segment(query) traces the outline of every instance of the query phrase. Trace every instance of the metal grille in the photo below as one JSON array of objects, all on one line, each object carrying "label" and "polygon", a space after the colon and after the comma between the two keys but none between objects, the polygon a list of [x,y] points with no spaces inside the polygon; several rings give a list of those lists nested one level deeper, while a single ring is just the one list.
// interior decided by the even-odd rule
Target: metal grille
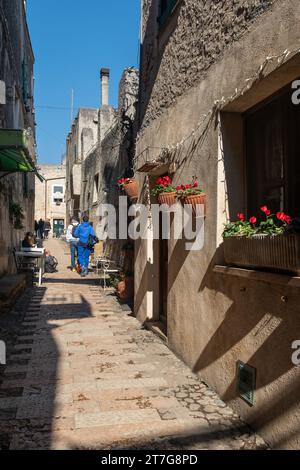
[{"label": "metal grille", "polygon": [[239,361],[237,368],[237,383],[238,393],[240,397],[250,405],[253,406],[255,401],[256,376],[256,369],[249,365]]}]

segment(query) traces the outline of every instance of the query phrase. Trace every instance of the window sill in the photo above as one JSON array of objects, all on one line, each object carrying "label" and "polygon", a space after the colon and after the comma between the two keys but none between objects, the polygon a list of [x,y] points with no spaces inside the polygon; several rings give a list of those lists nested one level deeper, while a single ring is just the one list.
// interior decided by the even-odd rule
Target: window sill
[{"label": "window sill", "polygon": [[280,274],[263,271],[260,271],[252,269],[238,268],[230,266],[219,265],[215,265],[213,269],[214,273],[221,274],[229,275],[235,277],[245,278],[251,280],[260,281],[278,285],[284,285],[288,287],[300,287],[300,277],[289,275],[291,274]]}]

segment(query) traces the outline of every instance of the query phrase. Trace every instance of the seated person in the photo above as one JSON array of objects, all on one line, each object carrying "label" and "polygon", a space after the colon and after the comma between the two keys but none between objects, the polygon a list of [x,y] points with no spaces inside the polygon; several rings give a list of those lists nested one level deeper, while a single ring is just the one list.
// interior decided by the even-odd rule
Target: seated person
[{"label": "seated person", "polygon": [[22,248],[32,248],[36,247],[36,241],[34,236],[32,232],[27,232],[23,241],[22,242]]}]

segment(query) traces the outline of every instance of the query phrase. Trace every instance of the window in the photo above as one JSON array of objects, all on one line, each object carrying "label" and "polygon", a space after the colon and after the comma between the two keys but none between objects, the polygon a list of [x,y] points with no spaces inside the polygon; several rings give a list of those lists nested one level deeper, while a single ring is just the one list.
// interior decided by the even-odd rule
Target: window
[{"label": "window", "polygon": [[293,217],[300,216],[300,200],[299,196],[300,178],[300,152],[299,148],[300,106],[294,105],[291,99],[291,87],[288,87],[279,94],[249,112],[245,116],[246,148],[246,163],[247,197],[248,215],[259,214],[259,208],[266,204],[274,214],[280,210],[285,211]]},{"label": "window", "polygon": [[172,14],[175,7],[178,2],[178,0],[160,0],[159,7],[159,14],[158,21],[161,27],[162,26],[163,26],[167,20],[170,15]]},{"label": "window", "polygon": [[27,173],[23,173],[23,193],[24,197],[28,197],[29,193],[29,182],[28,175]]},{"label": "window", "polygon": [[57,205],[59,205],[64,202],[64,186],[62,185],[54,185],[53,188],[53,202]]},{"label": "window", "polygon": [[25,58],[22,63],[22,86],[23,100],[26,105],[27,102],[30,94],[29,89],[29,85],[28,70],[28,66],[26,58]]},{"label": "window", "polygon": [[99,174],[96,174],[94,178],[94,182],[93,195],[93,203],[96,203],[98,200],[99,183]]}]

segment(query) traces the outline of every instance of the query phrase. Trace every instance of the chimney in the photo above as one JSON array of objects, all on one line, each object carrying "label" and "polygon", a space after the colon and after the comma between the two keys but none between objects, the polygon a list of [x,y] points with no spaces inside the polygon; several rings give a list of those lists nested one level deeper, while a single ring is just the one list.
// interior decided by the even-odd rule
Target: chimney
[{"label": "chimney", "polygon": [[101,68],[100,74],[101,80],[101,92],[102,102],[102,106],[107,106],[109,103],[109,80],[110,70],[107,68]]}]

